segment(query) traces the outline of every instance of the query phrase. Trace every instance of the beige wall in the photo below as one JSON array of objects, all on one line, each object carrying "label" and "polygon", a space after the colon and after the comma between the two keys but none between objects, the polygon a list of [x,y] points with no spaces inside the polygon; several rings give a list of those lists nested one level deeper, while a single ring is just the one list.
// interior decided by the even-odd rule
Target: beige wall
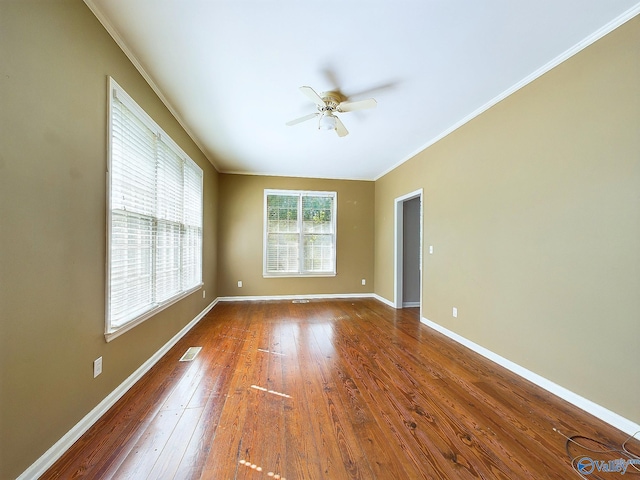
[{"label": "beige wall", "polygon": [[[216,253],[217,174],[81,0],[55,1],[0,1],[0,313],[0,479],[16,478],[216,297]],[[207,299],[197,292],[108,344],[104,340],[105,285],[105,204],[107,76],[112,76],[204,170],[204,277]],[[102,355],[105,373],[93,380],[92,361]]]},{"label": "beige wall", "polygon": [[[376,243],[375,264],[376,294],[393,300],[393,198],[424,187],[424,251],[423,316],[633,421],[640,423],[640,383],[636,369],[640,363],[640,142],[640,18],[635,18],[380,179],[376,184]],[[460,310],[456,320],[451,313],[454,306]],[[428,255],[428,245],[434,245],[434,255]]]},{"label": "beige wall", "polygon": [[[219,242],[218,257],[219,261],[218,280],[220,296],[268,296],[275,295],[364,293],[373,291],[374,182],[220,174]],[[264,193],[266,188],[279,189],[336,191],[338,208],[337,223],[337,275],[333,277],[295,278],[263,278],[263,264],[262,260]],[[243,281],[243,288],[237,288],[238,279]],[[361,286],[361,278],[366,278],[367,286]]]}]

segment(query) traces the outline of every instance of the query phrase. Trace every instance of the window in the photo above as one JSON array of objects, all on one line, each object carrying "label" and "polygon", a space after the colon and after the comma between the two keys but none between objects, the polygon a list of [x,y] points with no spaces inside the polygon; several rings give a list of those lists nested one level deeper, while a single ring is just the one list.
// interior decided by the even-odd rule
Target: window
[{"label": "window", "polygon": [[106,334],[108,340],[136,325],[201,286],[202,282],[202,171],[111,78],[109,84],[109,112],[108,223]]},{"label": "window", "polygon": [[336,192],[291,191],[285,190],[265,190],[264,251],[264,276],[328,276],[336,274]]}]

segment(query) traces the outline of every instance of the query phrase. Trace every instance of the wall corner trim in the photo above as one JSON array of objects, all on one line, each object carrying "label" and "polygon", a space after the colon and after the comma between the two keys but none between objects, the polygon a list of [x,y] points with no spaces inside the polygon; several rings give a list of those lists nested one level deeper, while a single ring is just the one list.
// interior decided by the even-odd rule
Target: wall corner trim
[{"label": "wall corner trim", "polygon": [[136,370],[123,382],[106,397],[51,447],[35,462],[16,479],[18,480],[28,480],[40,477],[49,468],[95,423],[138,381],[191,329],[219,302],[217,298],[186,325],[153,355]]},{"label": "wall corner trim", "polygon": [[557,396],[627,434],[632,435],[637,434],[640,430],[640,425],[624,417],[553,382],[505,358],[426,318],[422,317],[421,322],[431,328],[503,367]]}]

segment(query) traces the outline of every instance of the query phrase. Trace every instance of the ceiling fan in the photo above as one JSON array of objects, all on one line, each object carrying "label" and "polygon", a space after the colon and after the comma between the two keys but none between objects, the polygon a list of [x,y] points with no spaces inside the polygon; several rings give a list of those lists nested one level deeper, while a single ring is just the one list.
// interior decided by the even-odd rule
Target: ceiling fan
[{"label": "ceiling fan", "polygon": [[348,101],[347,97],[339,92],[335,91],[324,92],[320,95],[314,91],[311,87],[303,86],[299,90],[316,104],[318,112],[307,115],[293,120],[286,123],[288,127],[318,117],[318,128],[326,130],[335,130],[338,136],[341,137],[347,136],[348,132],[341,120],[336,115],[336,113],[343,113],[376,107],[377,103],[374,98],[358,101]]}]

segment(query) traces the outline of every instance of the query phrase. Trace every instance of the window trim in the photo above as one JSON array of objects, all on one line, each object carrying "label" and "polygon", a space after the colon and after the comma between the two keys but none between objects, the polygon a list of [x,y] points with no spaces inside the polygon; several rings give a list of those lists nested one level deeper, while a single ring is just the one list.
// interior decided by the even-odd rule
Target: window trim
[{"label": "window trim", "polygon": [[[338,196],[336,191],[299,190],[279,189],[264,189],[263,204],[263,278],[300,278],[335,277],[337,274],[337,224]],[[331,272],[322,272],[314,273],[303,270],[304,255],[299,257],[299,265],[298,272],[267,272],[267,265],[268,214],[267,197],[270,195],[286,195],[290,196],[294,195],[299,196],[299,209],[301,209],[301,198],[306,195],[313,196],[333,196],[332,235],[333,261],[333,268]],[[302,230],[300,228],[299,251],[304,252]],[[299,221],[302,222],[302,212],[299,210]]]},{"label": "window trim", "polygon": [[[202,288],[203,259],[204,247],[203,237],[204,209],[204,172],[135,101],[110,75],[108,79],[107,132],[106,213],[105,303],[105,340],[109,342],[140,324],[189,295]],[[138,119],[157,135],[172,150],[184,161],[192,164],[201,172],[200,185],[200,210],[201,216],[199,281],[194,285],[160,302],[123,324],[116,327],[112,326],[110,309],[111,299],[111,260],[112,238],[112,159],[113,127],[112,122],[113,104],[115,97],[136,115]]]}]

